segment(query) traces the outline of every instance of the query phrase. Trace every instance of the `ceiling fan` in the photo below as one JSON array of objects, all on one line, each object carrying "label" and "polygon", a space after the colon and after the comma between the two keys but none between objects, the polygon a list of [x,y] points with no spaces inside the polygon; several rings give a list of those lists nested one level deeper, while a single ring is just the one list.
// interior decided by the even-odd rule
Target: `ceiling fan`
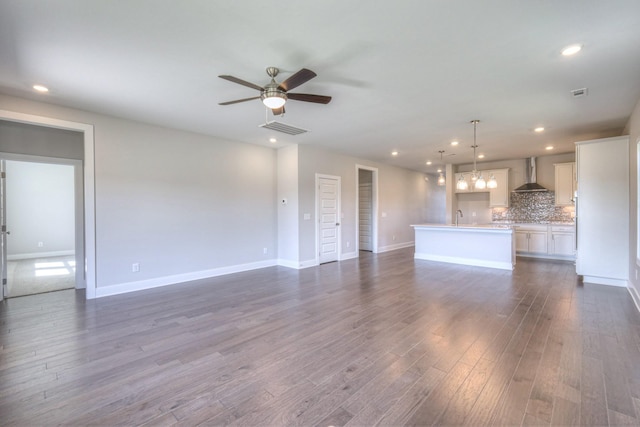
[{"label": "ceiling fan", "polygon": [[316,77],[316,73],[308,69],[304,68],[292,75],[281,83],[277,83],[274,78],[279,74],[279,69],[275,67],[269,67],[265,70],[271,78],[271,82],[263,87],[257,85],[229,75],[220,75],[219,77],[223,79],[261,91],[259,96],[219,103],[219,105],[228,105],[257,99],[261,99],[264,105],[272,110],[274,115],[281,115],[285,113],[284,105],[288,99],[300,101],[324,104],[328,104],[333,99],[329,96],[297,93],[289,93],[288,91],[297,87]]}]

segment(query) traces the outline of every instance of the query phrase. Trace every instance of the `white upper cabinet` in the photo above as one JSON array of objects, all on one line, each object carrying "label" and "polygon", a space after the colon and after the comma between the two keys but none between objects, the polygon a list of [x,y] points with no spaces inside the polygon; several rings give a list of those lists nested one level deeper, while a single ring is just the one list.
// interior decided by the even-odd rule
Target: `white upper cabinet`
[{"label": "white upper cabinet", "polygon": [[[497,184],[497,188],[492,189],[488,188],[480,189],[474,189],[472,182],[472,172],[463,172],[455,174],[455,193],[489,193],[489,207],[509,207],[509,180],[508,178],[509,168],[504,169],[486,170],[479,171],[487,183],[492,176],[495,177]],[[457,188],[457,183],[461,177],[467,182],[468,188],[465,190],[461,190]]]},{"label": "white upper cabinet", "polygon": [[574,206],[574,197],[577,187],[575,162],[571,162],[569,163],[563,163],[555,164],[555,204],[558,206]]},{"label": "white upper cabinet", "polygon": [[497,182],[497,188],[489,189],[490,196],[489,207],[509,207],[509,198],[510,194],[509,189],[509,181],[508,177],[509,169],[506,169],[501,169],[486,171],[487,175],[484,179],[489,179],[493,175]]}]

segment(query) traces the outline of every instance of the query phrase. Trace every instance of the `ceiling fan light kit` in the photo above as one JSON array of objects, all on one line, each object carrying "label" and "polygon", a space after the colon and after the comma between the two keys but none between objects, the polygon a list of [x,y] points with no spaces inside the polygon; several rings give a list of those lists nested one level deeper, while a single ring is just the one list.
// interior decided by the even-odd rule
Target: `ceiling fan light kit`
[{"label": "ceiling fan light kit", "polygon": [[219,77],[226,80],[260,91],[260,96],[219,103],[219,105],[229,105],[256,99],[260,99],[267,108],[271,109],[274,115],[282,115],[284,112],[284,106],[288,99],[314,103],[327,104],[331,101],[331,97],[322,95],[294,93],[288,93],[288,91],[297,87],[316,77],[316,73],[308,69],[304,68],[292,75],[280,84],[276,82],[275,78],[279,73],[279,69],[275,67],[268,67],[266,71],[272,81],[263,87],[229,75],[220,75]]}]

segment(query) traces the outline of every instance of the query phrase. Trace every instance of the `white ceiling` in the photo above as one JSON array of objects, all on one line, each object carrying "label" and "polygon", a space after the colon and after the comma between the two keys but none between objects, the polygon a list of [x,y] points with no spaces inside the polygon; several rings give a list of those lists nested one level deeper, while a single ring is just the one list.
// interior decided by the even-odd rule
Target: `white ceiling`
[{"label": "white ceiling", "polygon": [[[478,151],[486,154],[485,161],[546,155],[545,145],[555,145],[555,153],[573,151],[573,141],[620,134],[640,94],[640,0],[559,0],[354,1],[246,0],[240,1],[176,0],[0,0],[0,92],[254,144],[269,145],[268,138],[277,137],[277,145],[295,143],[316,145],[351,155],[432,173],[440,165],[438,150],[445,150],[445,163],[471,163],[473,128],[469,121],[478,118]],[[276,120],[310,130],[304,135],[290,136],[257,127],[265,121],[265,109],[259,100],[224,107],[217,103],[257,95],[258,91],[216,77],[226,73],[262,86],[269,82],[265,67],[280,67],[279,82],[305,66],[319,75],[293,91],[333,96],[328,106],[289,100],[286,115]],[[573,57],[562,57],[559,50],[572,43],[584,44],[583,51]],[[30,88],[36,82],[50,87],[50,93],[41,96]],[[569,91],[587,87],[588,97],[573,98]],[[540,124],[547,129],[542,135],[532,132]],[[454,138],[462,141],[456,149],[449,144]],[[395,159],[390,156],[392,149],[401,152]]]}]

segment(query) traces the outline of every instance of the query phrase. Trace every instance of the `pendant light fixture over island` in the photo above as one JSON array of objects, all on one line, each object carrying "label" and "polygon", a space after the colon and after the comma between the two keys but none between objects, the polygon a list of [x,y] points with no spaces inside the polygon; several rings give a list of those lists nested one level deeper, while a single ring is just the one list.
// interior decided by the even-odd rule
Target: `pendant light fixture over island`
[{"label": "pendant light fixture over island", "polygon": [[[487,188],[492,189],[497,188],[497,180],[492,174],[487,182],[482,175],[482,172],[477,172],[476,161],[477,157],[475,152],[478,147],[477,142],[477,124],[481,121],[476,119],[470,122],[474,127],[474,135],[472,147],[474,151],[473,161],[474,160],[473,170],[471,176],[471,184],[475,190],[482,190]],[[456,188],[463,191],[468,190],[469,184],[463,176],[461,175],[456,184]]]}]

